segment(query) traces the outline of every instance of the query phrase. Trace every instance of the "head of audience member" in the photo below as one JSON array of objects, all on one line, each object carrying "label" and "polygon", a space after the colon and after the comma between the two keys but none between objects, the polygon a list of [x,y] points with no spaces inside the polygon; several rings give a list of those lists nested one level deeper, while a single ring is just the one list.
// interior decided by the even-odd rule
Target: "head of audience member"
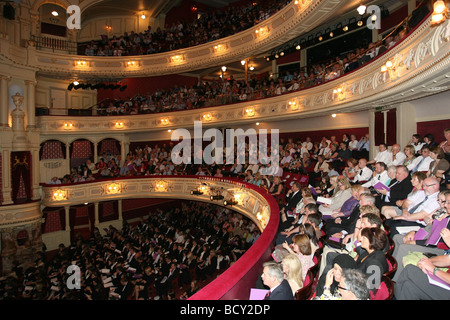
[{"label": "head of audience member", "polygon": [[342,275],[339,282],[338,288],[343,300],[369,300],[370,296],[370,291],[367,285],[367,277],[362,271],[355,269],[342,269]]},{"label": "head of audience member", "polygon": [[285,275],[285,279],[289,282],[291,286],[297,289],[297,290],[303,287],[302,264],[300,260],[296,255],[292,254],[286,254],[282,260],[282,268]]},{"label": "head of audience member", "polygon": [[422,184],[423,190],[424,190],[426,195],[428,196],[439,192],[440,188],[440,185],[438,180],[434,177],[429,177],[425,179]]},{"label": "head of audience member", "polygon": [[396,177],[395,175],[396,180],[400,182],[407,178],[409,175],[409,171],[407,167],[402,165],[400,166],[398,166],[396,170]]},{"label": "head of audience member", "polygon": [[423,146],[420,151],[420,153],[424,159],[425,158],[430,157],[430,147],[426,146]]},{"label": "head of audience member", "polygon": [[386,232],[380,228],[376,227],[377,228],[365,228],[361,230],[361,247],[366,250],[369,254],[376,250],[383,250],[388,242],[388,240]]},{"label": "head of audience member", "polygon": [[395,155],[401,151],[401,146],[398,144],[393,144],[391,150],[392,150],[392,154]]},{"label": "head of audience member", "polygon": [[433,160],[437,160],[444,159],[445,157],[445,155],[443,149],[439,147],[435,146],[436,147],[430,147],[430,156]]},{"label": "head of audience member", "polygon": [[379,146],[379,152],[383,152],[387,150],[387,145],[384,143],[380,143]]},{"label": "head of audience member", "polygon": [[366,213],[362,216],[361,221],[361,227],[362,229],[367,228],[381,228],[381,227],[383,223],[379,215],[378,215],[374,213]]},{"label": "head of audience member", "polygon": [[351,186],[350,182],[349,181],[347,177],[340,175],[342,176],[338,176],[337,181],[337,185],[339,189],[339,190],[343,191],[350,188]]},{"label": "head of audience member", "polygon": [[367,205],[375,205],[375,197],[366,189],[368,188],[360,188],[359,193],[359,201],[360,207]]},{"label": "head of audience member", "polygon": [[396,175],[397,167],[398,166],[392,165],[388,167],[387,171],[388,177],[392,180],[396,178]]},{"label": "head of audience member", "polygon": [[427,177],[425,173],[424,172],[416,171],[411,176],[411,182],[414,188],[418,190],[422,190],[423,188],[422,186],[423,182]]},{"label": "head of audience member", "polygon": [[404,151],[405,154],[408,159],[409,159],[415,156],[415,150],[414,146],[410,145],[406,145],[408,146],[405,146]]},{"label": "head of audience member", "polygon": [[359,159],[358,163],[358,167],[361,169],[365,168],[367,165],[367,159],[363,158],[362,158],[360,159]]},{"label": "head of audience member", "polygon": [[311,242],[310,241],[309,237],[305,234],[296,234],[292,239],[292,243],[293,251],[297,254],[301,254],[307,256],[312,254]]},{"label": "head of audience member", "polygon": [[360,207],[360,213],[361,217],[366,214],[373,214],[378,216],[379,218],[380,216],[380,210],[373,204],[369,205],[364,205]]},{"label": "head of audience member", "polygon": [[282,267],[280,264],[273,261],[268,261],[263,264],[263,272],[261,278],[262,276],[263,284],[265,285],[271,289],[276,287],[281,284],[281,283],[284,279],[284,275]]},{"label": "head of audience member", "polygon": [[383,162],[377,162],[375,165],[375,172],[378,174],[382,174],[386,169],[386,164]]}]

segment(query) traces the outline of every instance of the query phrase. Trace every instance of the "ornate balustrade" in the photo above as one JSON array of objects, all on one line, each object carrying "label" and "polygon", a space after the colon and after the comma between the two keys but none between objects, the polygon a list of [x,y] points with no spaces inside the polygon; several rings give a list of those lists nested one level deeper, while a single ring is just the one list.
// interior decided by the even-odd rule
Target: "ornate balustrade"
[{"label": "ornate balustrade", "polygon": [[[345,75],[320,85],[275,97],[232,104],[191,110],[141,115],[93,117],[43,116],[39,117],[40,135],[55,134],[88,134],[98,132],[143,132],[177,128],[192,128],[195,121],[203,121],[205,126],[222,126],[230,123],[238,124],[269,120],[283,120],[357,111],[389,106],[445,91],[450,87],[450,75],[449,71],[450,57],[450,20],[438,26],[431,26],[429,17],[404,39],[392,48],[362,67]],[[383,69],[386,64],[391,67]]]}]

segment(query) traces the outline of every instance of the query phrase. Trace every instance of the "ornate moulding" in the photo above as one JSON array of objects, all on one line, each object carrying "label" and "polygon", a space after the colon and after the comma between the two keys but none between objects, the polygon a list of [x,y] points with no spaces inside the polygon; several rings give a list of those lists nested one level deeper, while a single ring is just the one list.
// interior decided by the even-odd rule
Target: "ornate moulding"
[{"label": "ornate moulding", "polygon": [[[163,198],[192,200],[213,203],[224,207],[223,200],[238,199],[238,203],[234,204],[231,209],[244,215],[256,223],[261,232],[268,223],[271,214],[269,204],[260,192],[267,192],[262,189],[258,190],[246,188],[244,184],[229,179],[208,177],[203,178],[179,176],[145,176],[140,178],[107,180],[85,183],[66,185],[42,185],[41,205],[47,207],[71,206],[88,202],[141,198]],[[206,185],[206,191],[200,195],[191,194],[191,190],[198,190],[199,185]],[[220,200],[211,200],[210,196],[217,192],[225,197]]]},{"label": "ornate moulding", "polygon": [[[261,121],[283,120],[357,111],[389,106],[445,91],[450,87],[450,74],[449,70],[450,58],[450,20],[433,28],[428,19],[400,43],[365,66],[341,77],[314,87],[275,97],[220,106],[191,110],[144,115],[99,117],[40,116],[38,120],[42,135],[66,134],[81,135],[103,132],[118,133],[147,132],[178,128],[192,128],[195,121],[205,120],[204,115],[208,114],[208,121],[204,121],[204,126],[222,126],[230,123],[239,124]],[[388,60],[393,66],[384,73],[381,68]],[[68,121],[73,122],[73,129],[67,131],[63,124]],[[119,129],[116,125],[117,120],[124,123]],[[252,108],[251,114],[245,111]]]},{"label": "ornate moulding", "polygon": [[[266,52],[279,45],[303,33],[311,30],[323,23],[336,11],[340,4],[339,0],[305,0],[296,4],[292,2],[268,19],[249,29],[228,37],[197,46],[164,53],[141,56],[113,57],[93,57],[43,52],[37,50],[32,46],[25,48],[10,45],[6,40],[0,40],[0,55],[16,64],[29,67],[36,68],[41,74],[57,76],[69,76],[76,72],[79,77],[85,76],[105,78],[117,78],[161,75],[186,72],[215,66],[237,61],[249,56]],[[79,64],[80,59],[85,63]],[[134,64],[128,64],[132,60]]]}]

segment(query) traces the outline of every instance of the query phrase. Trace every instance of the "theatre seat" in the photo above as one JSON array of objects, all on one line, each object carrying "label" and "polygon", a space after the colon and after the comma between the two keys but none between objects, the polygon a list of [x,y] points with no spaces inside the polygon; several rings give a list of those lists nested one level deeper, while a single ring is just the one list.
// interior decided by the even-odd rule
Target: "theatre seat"
[{"label": "theatre seat", "polygon": [[397,269],[398,265],[396,260],[392,255],[388,254],[386,254],[386,257],[389,268],[389,271],[384,274],[384,276],[386,276],[392,279]]},{"label": "theatre seat", "polygon": [[371,290],[370,295],[370,300],[392,300],[392,299],[394,295],[394,284],[392,280],[388,277],[387,276],[383,276],[379,287],[374,294]]},{"label": "theatre seat", "polygon": [[305,278],[304,284],[303,288],[299,289],[295,294],[295,300],[308,300],[310,297],[312,293],[312,287],[313,285],[314,277],[311,271],[309,270]]}]

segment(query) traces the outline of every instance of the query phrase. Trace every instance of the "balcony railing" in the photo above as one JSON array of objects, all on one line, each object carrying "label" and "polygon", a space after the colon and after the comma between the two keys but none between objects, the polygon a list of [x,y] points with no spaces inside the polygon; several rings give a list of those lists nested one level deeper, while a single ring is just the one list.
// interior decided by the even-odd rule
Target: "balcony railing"
[{"label": "balcony railing", "polygon": [[41,50],[45,49],[50,50],[53,52],[73,54],[77,54],[77,43],[72,41],[67,40],[66,38],[50,35],[43,35],[39,36],[32,36],[31,41],[35,44],[36,49]]}]

